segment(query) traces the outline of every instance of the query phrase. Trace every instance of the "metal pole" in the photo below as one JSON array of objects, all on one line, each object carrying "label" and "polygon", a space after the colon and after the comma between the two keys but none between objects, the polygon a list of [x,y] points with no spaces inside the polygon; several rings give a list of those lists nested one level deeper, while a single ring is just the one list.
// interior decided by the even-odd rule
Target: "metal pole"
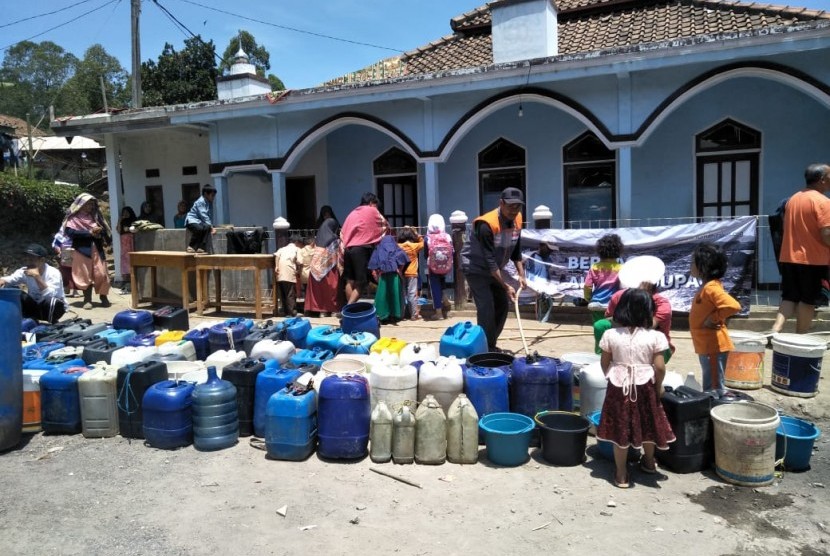
[{"label": "metal pole", "polygon": [[140,0],[131,0],[131,26],[132,48],[132,104],[133,108],[142,108],[141,72],[140,29],[139,21],[141,8],[140,4]]},{"label": "metal pole", "polygon": [[27,130],[28,142],[28,154],[27,158],[28,166],[28,178],[31,179],[33,178],[33,153],[32,134],[32,130],[30,120],[30,115],[28,112],[26,115]]},{"label": "metal pole", "polygon": [[108,107],[107,98],[104,80],[103,75],[99,76],[99,77],[102,95],[103,101],[103,105],[105,114],[108,114]]}]

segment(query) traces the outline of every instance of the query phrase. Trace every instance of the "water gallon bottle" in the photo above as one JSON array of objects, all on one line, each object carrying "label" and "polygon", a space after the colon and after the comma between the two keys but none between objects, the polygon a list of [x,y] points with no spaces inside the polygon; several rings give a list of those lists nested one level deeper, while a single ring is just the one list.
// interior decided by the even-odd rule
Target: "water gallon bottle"
[{"label": "water gallon bottle", "polygon": [[255,398],[255,388],[258,375],[265,369],[265,365],[256,359],[248,358],[232,363],[223,369],[222,379],[228,381],[236,387],[237,393],[237,404],[239,423],[239,436],[251,436],[254,431],[253,423]]},{"label": "water gallon bottle", "polygon": [[477,462],[479,441],[478,436],[478,415],[473,405],[467,397],[462,393],[456,399],[449,408],[447,416],[447,458],[451,463],[466,464],[473,464]]},{"label": "water gallon bottle", "polygon": [[464,370],[464,378],[465,384],[464,391],[480,417],[493,413],[509,412],[509,402],[508,377],[502,367],[494,367],[472,366],[468,365]]},{"label": "water gallon bottle", "polygon": [[374,368],[380,365],[384,365],[395,366],[400,364],[400,360],[399,355],[395,353],[391,353],[387,351],[381,352],[372,352],[366,357],[364,361],[368,372],[371,373]]},{"label": "water gallon bottle", "polygon": [[150,446],[161,449],[173,449],[190,445],[193,438],[192,411],[192,396],[194,385],[187,382],[171,380],[167,380],[155,384],[146,391],[143,400],[143,430],[146,441]]},{"label": "water gallon bottle", "polygon": [[116,329],[129,329],[133,330],[138,334],[144,334],[154,331],[153,317],[151,312],[143,310],[126,310],[117,313],[113,319],[112,326]]},{"label": "water gallon bottle", "polygon": [[56,368],[43,375],[40,380],[42,416],[42,426],[45,433],[77,434],[82,431],[82,427],[78,381],[82,373],[86,372],[89,368],[81,366],[75,366],[66,368]]},{"label": "water gallon bottle", "polygon": [[223,369],[227,366],[235,362],[240,361],[246,357],[245,352],[241,350],[237,351],[231,350],[216,350],[208,356],[205,360],[206,365],[211,366],[216,366],[220,376]]},{"label": "water gallon bottle", "polygon": [[180,360],[189,361],[196,361],[196,350],[192,341],[182,339],[175,342],[168,342],[158,346],[158,353],[163,356],[171,354],[176,354],[181,356]]},{"label": "water gallon bottle", "polygon": [[417,361],[426,362],[428,361],[435,362],[439,356],[437,343],[430,343],[414,342],[406,345],[401,351],[399,355],[401,364],[407,365]]},{"label": "water gallon bottle", "polygon": [[248,334],[243,341],[243,349],[249,357],[252,350],[255,345],[261,341],[266,339],[275,340],[279,340],[279,334],[272,328],[263,329],[259,328],[256,328]]},{"label": "water gallon bottle", "polygon": [[145,392],[154,384],[168,379],[167,367],[164,363],[157,361],[143,361],[123,366],[118,369],[117,384],[116,382],[119,431],[122,437],[143,439],[143,420],[142,403]]},{"label": "water gallon bottle", "polygon": [[410,464],[414,462],[415,456],[415,416],[412,412],[409,403],[398,409],[393,418],[392,457],[395,464]]},{"label": "water gallon bottle", "polygon": [[323,363],[333,358],[335,353],[330,350],[317,347],[309,349],[303,349],[298,351],[291,357],[290,362],[292,364],[296,367],[307,365],[311,365],[315,367],[319,370],[322,366]]},{"label": "water gallon bottle", "polygon": [[413,365],[392,365],[376,364],[369,375],[371,403],[372,408],[382,400],[392,413],[406,402],[416,403],[418,396],[418,373]]},{"label": "water gallon bottle", "polygon": [[264,437],[265,433],[266,413],[267,405],[272,395],[281,390],[294,381],[306,370],[311,368],[300,369],[291,367],[273,367],[269,368],[267,367],[256,376],[253,421],[254,435],[258,437]]},{"label": "water gallon bottle", "polygon": [[364,376],[331,374],[323,379],[319,386],[318,403],[318,453],[321,457],[335,459],[355,459],[364,457],[367,453],[371,415],[369,389],[368,381]]},{"label": "water gallon bottle", "polygon": [[554,359],[533,354],[529,356],[516,358],[512,366],[512,379],[510,391],[510,404],[512,412],[520,413],[534,419],[536,412],[559,409],[559,378],[557,365]]},{"label": "water gallon bottle", "polygon": [[249,334],[249,329],[244,322],[226,322],[211,326],[208,330],[209,351],[212,353],[221,350],[244,350],[244,338]]},{"label": "water gallon bottle", "polygon": [[415,414],[416,429],[415,440],[415,461],[420,464],[442,464],[446,461],[447,449],[447,424],[444,412],[434,395],[427,395],[421,403]]},{"label": "water gallon bottle", "polygon": [[266,338],[255,344],[252,348],[250,354],[252,358],[264,357],[277,360],[281,364],[287,363],[296,351],[294,344],[290,341],[273,339]]},{"label": "water gallon bottle", "polygon": [[204,451],[218,450],[231,447],[237,443],[239,435],[239,428],[236,395],[236,389],[233,384],[218,378],[216,367],[212,365],[207,368],[208,376],[207,381],[203,384],[196,384],[192,394],[192,407],[194,442],[194,446],[197,450]]},{"label": "water gallon bottle", "polygon": [[118,368],[105,364],[93,364],[88,371],[78,378],[82,424],[82,435],[87,438],[103,438],[115,436],[119,432],[117,406],[117,384]]},{"label": "water gallon bottle", "polygon": [[269,458],[282,460],[299,461],[306,459],[314,450],[317,440],[317,391],[312,387],[305,387],[295,383],[291,383],[271,396],[267,403],[264,420],[264,434],[267,454]]},{"label": "water gallon bottle", "polygon": [[459,393],[463,392],[463,377],[462,362],[453,356],[447,357],[442,356],[435,362],[427,362],[422,365],[419,372],[418,397],[422,400],[429,395],[433,396],[445,413]]},{"label": "water gallon bottle", "polygon": [[372,333],[359,331],[346,334],[344,333],[340,340],[340,343],[337,349],[337,355],[346,354],[369,354],[372,346],[377,342],[377,338]]},{"label": "water gallon bottle", "polygon": [[439,349],[440,355],[445,356],[454,356],[464,359],[473,355],[486,352],[488,347],[486,336],[482,327],[476,325],[469,321],[454,324],[445,331],[440,340]]},{"label": "water gallon bottle", "polygon": [[380,400],[374,408],[371,415],[370,438],[370,457],[373,462],[378,463],[385,463],[391,460],[392,456],[393,420],[392,415],[385,402]]},{"label": "water gallon bottle", "polygon": [[331,325],[321,325],[311,329],[306,339],[306,345],[307,349],[319,348],[331,351],[335,354],[339,347],[340,341],[343,335],[342,329]]},{"label": "water gallon bottle", "polygon": [[111,358],[111,364],[117,368],[123,367],[127,365],[136,364],[150,356],[157,353],[158,349],[154,346],[146,346],[142,347],[130,346],[126,346],[113,352]]}]

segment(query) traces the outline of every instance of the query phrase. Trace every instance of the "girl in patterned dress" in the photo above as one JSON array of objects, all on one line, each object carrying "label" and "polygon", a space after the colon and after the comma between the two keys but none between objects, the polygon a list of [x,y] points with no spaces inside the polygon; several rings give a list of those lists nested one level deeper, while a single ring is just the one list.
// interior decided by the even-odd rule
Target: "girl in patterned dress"
[{"label": "girl in patterned dress", "polygon": [[664,351],[669,347],[665,334],[651,328],[655,309],[652,297],[646,290],[631,288],[622,294],[613,316],[616,327],[606,332],[600,341],[602,369],[609,381],[602,410],[601,421],[597,431],[597,438],[613,443],[615,467],[614,484],[620,488],[629,488],[627,458],[629,447],[642,448],[644,454],[640,462],[640,469],[646,473],[653,474],[657,472],[655,449],[668,450],[668,444],[676,440],[660,401],[665,373]]}]

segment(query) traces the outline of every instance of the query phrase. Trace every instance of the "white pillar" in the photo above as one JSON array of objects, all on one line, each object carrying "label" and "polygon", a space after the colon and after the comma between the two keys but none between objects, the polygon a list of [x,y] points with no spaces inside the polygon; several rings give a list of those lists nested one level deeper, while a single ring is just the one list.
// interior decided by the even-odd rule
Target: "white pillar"
[{"label": "white pillar", "polygon": [[120,217],[121,210],[124,205],[124,197],[119,148],[120,141],[112,134],[105,134],[104,139],[107,171],[108,191],[110,202],[110,225],[113,235],[113,241],[112,245],[115,264],[115,273],[116,281],[123,281],[124,277],[121,273],[120,256],[121,258],[120,238],[116,228]]},{"label": "white pillar", "polygon": [[214,202],[214,215],[215,221],[213,225],[230,223],[230,209],[229,202],[228,177],[221,175],[213,175],[214,186],[217,190],[217,198]]},{"label": "white pillar", "polygon": [[[631,147],[620,147],[618,151],[617,201],[618,205],[617,216],[618,224],[626,225],[625,221],[632,219],[632,184]],[[617,73],[618,83],[618,134],[631,134],[633,104],[632,99],[631,78],[628,72]]]},{"label": "white pillar", "polygon": [[424,163],[425,192],[426,216],[438,213],[438,193],[439,189],[437,163],[430,161]]},{"label": "white pillar", "polygon": [[271,172],[273,200],[273,217],[287,217],[286,194],[286,181],[284,172]]}]

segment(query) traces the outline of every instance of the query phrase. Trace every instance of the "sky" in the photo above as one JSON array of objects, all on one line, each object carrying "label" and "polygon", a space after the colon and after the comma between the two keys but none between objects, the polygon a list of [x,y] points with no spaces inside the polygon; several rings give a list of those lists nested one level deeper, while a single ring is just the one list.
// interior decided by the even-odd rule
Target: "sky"
[{"label": "sky", "polygon": [[[213,39],[219,56],[240,29],[250,32],[270,53],[271,73],[277,75],[288,88],[297,89],[315,86],[327,80],[362,68],[382,59],[411,50],[451,33],[450,18],[485,4],[487,0],[234,0],[143,0],[140,23],[141,61],[157,59],[167,41],[179,50],[190,35],[180,29],[163,11],[162,6],[188,29],[206,40]],[[80,58],[89,46],[99,42],[129,72],[131,68],[130,21],[130,0],[29,0],[14,3],[14,9],[9,9],[10,2],[0,0],[0,56],[4,55],[7,47],[22,40],[51,41]],[[56,29],[47,30],[97,8],[102,8]],[[63,9],[67,10],[17,23],[9,23]],[[218,9],[230,13],[221,13],[201,6]],[[327,35],[341,40],[335,40],[316,35]]]},{"label": "sky", "polygon": [[[249,32],[270,52],[271,72],[276,75],[291,89],[312,87],[332,78],[360,69],[382,59],[408,51],[450,34],[450,19],[485,4],[488,0],[234,0],[143,0],[141,16],[141,60],[157,59],[167,41],[180,50],[189,34],[172,21],[171,17],[205,40],[213,40],[220,55],[240,28]],[[89,46],[99,42],[127,71],[131,71],[130,20],[130,0],[34,0],[18,1],[0,0],[0,60],[8,47],[22,40],[52,41],[80,58]],[[830,0],[770,0],[769,3],[830,10]]]}]

